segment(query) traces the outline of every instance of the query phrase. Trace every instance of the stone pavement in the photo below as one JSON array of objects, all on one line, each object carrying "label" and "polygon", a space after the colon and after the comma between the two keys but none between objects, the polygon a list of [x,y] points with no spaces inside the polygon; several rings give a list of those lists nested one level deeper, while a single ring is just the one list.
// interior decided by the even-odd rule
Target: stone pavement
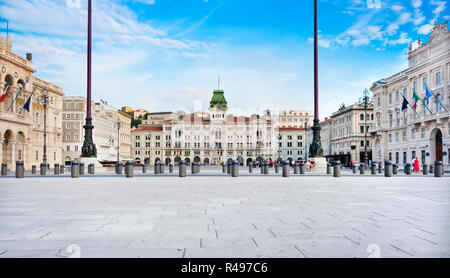
[{"label": "stone pavement", "polygon": [[450,257],[450,177],[398,176],[390,178],[354,175],[346,171],[340,179],[322,175],[293,176],[284,179],[279,175],[261,176],[259,172],[249,176],[247,168],[241,168],[241,177],[233,178],[223,174],[219,169],[202,170],[201,176],[182,178],[172,176],[137,175],[131,179],[110,175],[86,176],[75,179],[53,176],[18,179],[11,177],[0,177],[0,257],[175,257],[367,257],[371,256],[392,257]]}]

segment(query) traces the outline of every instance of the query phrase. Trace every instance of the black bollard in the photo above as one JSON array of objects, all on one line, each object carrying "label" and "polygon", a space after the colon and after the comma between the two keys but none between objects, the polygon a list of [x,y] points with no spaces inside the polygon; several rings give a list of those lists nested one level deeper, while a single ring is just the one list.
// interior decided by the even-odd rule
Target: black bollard
[{"label": "black bollard", "polygon": [[333,176],[336,177],[340,177],[341,175],[341,164],[339,160],[335,161],[334,160],[333,167]]},{"label": "black bollard", "polygon": [[16,161],[16,170],[15,172],[16,178],[24,178],[24,162],[22,161]]},{"label": "black bollard", "polygon": [[36,173],[36,165],[32,165],[32,174],[35,175]]}]

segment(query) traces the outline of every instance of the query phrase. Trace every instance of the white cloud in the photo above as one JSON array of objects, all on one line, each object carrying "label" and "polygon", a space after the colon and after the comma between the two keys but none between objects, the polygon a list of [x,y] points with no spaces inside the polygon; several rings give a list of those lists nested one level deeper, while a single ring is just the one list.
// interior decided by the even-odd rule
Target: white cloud
[{"label": "white cloud", "polygon": [[351,44],[354,46],[368,45],[370,42],[370,40],[366,37],[363,37],[359,38],[355,40],[353,40]]},{"label": "white cloud", "polygon": [[390,45],[407,44],[412,40],[409,38],[407,33],[403,32],[402,32],[398,38],[394,40],[389,40],[387,43]]},{"label": "white cloud", "polygon": [[434,27],[430,24],[425,24],[423,25],[422,26],[418,28],[417,32],[420,34],[421,34],[425,35],[430,33],[432,28]]},{"label": "white cloud", "polygon": [[422,3],[422,1],[420,0],[412,0],[411,2],[412,6],[416,9],[420,7],[421,7]]},{"label": "white cloud", "polygon": [[440,14],[445,8],[446,2],[444,1],[438,1],[432,0],[429,2],[433,5],[438,6],[433,10],[433,14],[434,14],[436,18],[438,18]]},{"label": "white cloud", "polygon": [[416,9],[414,12],[414,18],[413,23],[414,25],[418,25],[422,23],[425,19],[425,17],[420,9]]},{"label": "white cloud", "polygon": [[393,10],[397,12],[400,11],[404,9],[404,7],[400,5],[394,5],[390,8]]}]

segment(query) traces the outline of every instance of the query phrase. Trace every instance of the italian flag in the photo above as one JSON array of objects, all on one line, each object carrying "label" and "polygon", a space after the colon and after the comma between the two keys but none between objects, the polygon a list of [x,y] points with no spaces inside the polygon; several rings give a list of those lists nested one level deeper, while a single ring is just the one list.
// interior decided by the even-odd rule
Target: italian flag
[{"label": "italian flag", "polygon": [[416,111],[417,108],[417,103],[420,98],[419,97],[416,93],[417,92],[413,91],[413,98],[414,102],[413,107]]}]

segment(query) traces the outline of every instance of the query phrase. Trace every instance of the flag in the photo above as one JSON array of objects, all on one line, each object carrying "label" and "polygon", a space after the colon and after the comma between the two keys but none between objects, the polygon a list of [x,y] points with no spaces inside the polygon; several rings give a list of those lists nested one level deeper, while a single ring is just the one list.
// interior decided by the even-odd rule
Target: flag
[{"label": "flag", "polygon": [[27,101],[23,107],[20,111],[19,113],[21,114],[23,110],[25,110],[29,112],[30,112],[30,106],[32,98],[33,95],[36,89],[36,87],[35,87],[32,92]]},{"label": "flag", "polygon": [[416,93],[414,89],[413,94],[413,98],[414,102],[413,107],[416,111],[417,108],[417,103],[420,99],[418,95]]},{"label": "flag", "polygon": [[428,88],[427,84],[425,84],[426,94],[425,98],[427,105],[429,104],[429,100],[433,95],[429,88]]},{"label": "flag", "polygon": [[403,100],[402,107],[401,111],[407,110],[408,104],[409,104],[405,96],[403,96]]},{"label": "flag", "polygon": [[9,84],[4,91],[4,92],[0,97],[0,103],[4,101],[5,101],[6,97],[7,97],[7,93],[9,86]]},{"label": "flag", "polygon": [[434,94],[428,87],[426,83],[425,84],[426,94],[427,102],[428,105],[429,97],[430,99],[433,95],[436,99],[436,101],[444,108],[445,112],[446,110],[445,106],[444,106],[436,95],[434,95]]}]

